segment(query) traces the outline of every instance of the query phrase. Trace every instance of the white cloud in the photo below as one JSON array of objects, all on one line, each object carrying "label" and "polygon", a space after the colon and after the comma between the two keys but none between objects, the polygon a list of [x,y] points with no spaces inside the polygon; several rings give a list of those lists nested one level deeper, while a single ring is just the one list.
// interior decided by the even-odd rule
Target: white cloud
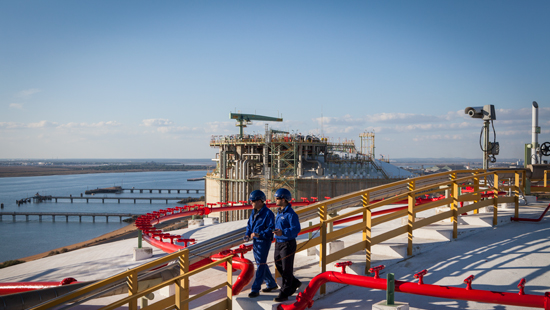
[{"label": "white cloud", "polygon": [[102,122],[92,123],[82,123],[70,122],[66,124],[62,124],[57,127],[59,128],[96,128],[111,127],[115,127],[120,126],[120,123],[119,123],[115,121],[100,121]]},{"label": "white cloud", "polygon": [[31,129],[38,128],[53,127],[57,126],[57,123],[53,122],[45,121],[39,121],[41,122],[32,123],[28,123],[6,122],[0,122],[0,128],[7,129]]},{"label": "white cloud", "polygon": [[36,88],[31,88],[33,89],[29,89],[18,92],[15,96],[20,98],[24,98],[28,99],[29,98],[34,94],[40,92],[41,92],[41,90]]},{"label": "white cloud", "polygon": [[58,124],[54,122],[51,122],[43,120],[44,121],[42,121],[35,123],[29,123],[27,127],[30,128],[41,128],[50,127],[54,127]]},{"label": "white cloud", "polygon": [[16,109],[18,109],[22,110],[23,108],[23,104],[19,103],[11,103],[9,106],[9,108]]},{"label": "white cloud", "polygon": [[167,119],[143,119],[142,122],[141,126],[152,127],[170,126],[174,123],[173,122]]}]

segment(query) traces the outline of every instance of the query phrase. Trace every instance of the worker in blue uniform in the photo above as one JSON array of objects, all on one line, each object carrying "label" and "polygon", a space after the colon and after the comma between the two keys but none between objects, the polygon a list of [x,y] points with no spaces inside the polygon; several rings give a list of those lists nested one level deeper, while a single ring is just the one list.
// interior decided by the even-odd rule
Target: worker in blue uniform
[{"label": "worker in blue uniform", "polygon": [[276,204],[278,207],[278,212],[275,221],[275,228],[274,232],[276,241],[275,244],[275,254],[274,252],[275,265],[282,278],[281,292],[273,301],[280,302],[288,300],[288,297],[294,294],[301,285],[301,283],[293,274],[293,270],[294,258],[296,250],[296,238],[301,229],[298,216],[292,208],[290,202],[292,198],[290,190],[282,188],[275,192]]},{"label": "worker in blue uniform", "polygon": [[265,205],[266,195],[260,190],[255,190],[250,194],[249,199],[253,207],[252,212],[248,221],[244,241],[253,240],[253,253],[257,268],[254,281],[249,295],[250,299],[259,296],[259,292],[262,284],[265,279],[266,287],[261,291],[269,292],[278,288],[277,284],[271,273],[267,264],[267,259],[271,244],[273,240],[274,218],[273,212]]}]

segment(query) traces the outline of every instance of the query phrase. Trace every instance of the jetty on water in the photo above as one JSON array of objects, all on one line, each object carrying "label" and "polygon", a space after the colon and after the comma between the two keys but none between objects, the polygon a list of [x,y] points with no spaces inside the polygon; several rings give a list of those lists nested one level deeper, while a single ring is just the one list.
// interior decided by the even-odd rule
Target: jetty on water
[{"label": "jetty on water", "polygon": [[40,222],[43,216],[51,216],[53,222],[55,222],[55,216],[65,216],[67,223],[70,216],[74,217],[78,216],[81,223],[82,217],[91,216],[94,223],[97,216],[106,218],[106,222],[108,222],[110,216],[119,217],[121,223],[124,218],[131,218],[139,216],[141,214],[123,213],[105,213],[103,212],[99,213],[77,212],[0,212],[0,222],[3,216],[12,216],[13,221],[15,222],[17,216],[25,216],[28,222],[30,216],[38,216]]}]

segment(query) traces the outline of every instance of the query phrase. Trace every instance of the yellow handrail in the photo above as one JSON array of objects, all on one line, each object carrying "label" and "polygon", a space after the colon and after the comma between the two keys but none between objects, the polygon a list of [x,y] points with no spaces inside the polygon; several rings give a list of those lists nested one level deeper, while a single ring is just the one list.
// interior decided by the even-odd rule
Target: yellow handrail
[{"label": "yellow handrail", "polygon": [[[318,211],[320,223],[312,227],[319,227],[320,236],[300,243],[297,248],[301,251],[320,244],[320,268],[323,272],[329,263],[362,250],[366,251],[365,259],[366,263],[365,273],[367,273],[371,262],[371,246],[403,234],[408,234],[408,255],[412,254],[413,241],[412,234],[414,230],[450,217],[453,224],[453,238],[457,238],[457,220],[461,213],[477,210],[482,207],[492,205],[494,209],[493,225],[497,224],[497,204],[507,202],[515,203],[515,213],[517,218],[520,188],[525,187],[525,174],[523,170],[486,171],[482,170],[459,170],[428,175],[377,186],[316,203],[297,210],[298,214],[314,210]],[[126,278],[129,289],[129,296],[103,308],[112,309],[128,304],[130,310],[137,309],[137,299],[170,284],[176,284],[176,294],[153,304],[145,309],[162,309],[175,306],[179,309],[188,309],[188,302],[227,285],[227,298],[221,302],[221,308],[230,309],[232,300],[231,280],[232,261],[230,256],[190,272],[188,271],[189,251],[185,249],[114,276],[69,293],[49,302],[44,303],[32,309],[47,309],[61,304]],[[189,277],[195,274],[218,265],[227,261],[227,281],[189,299]],[[176,259],[180,267],[180,275],[146,290],[137,291],[137,274]],[[328,256],[326,252],[328,242],[357,232],[362,232],[363,236],[361,241]],[[349,200],[357,200],[363,205],[357,209],[331,218],[327,214],[329,206]],[[408,218],[407,224],[376,236],[372,236],[372,227],[403,216]],[[372,210],[383,207],[404,199],[408,200],[408,209],[372,218]],[[421,194],[442,192],[451,190],[450,197],[415,207],[415,198]],[[362,213],[362,222],[343,228],[329,232],[327,226],[335,221]],[[514,185],[508,187],[514,190],[514,197],[498,197],[499,180],[504,179],[504,175],[514,179]],[[416,221],[416,213],[444,205],[451,205],[451,210]],[[459,189],[463,183],[473,181],[474,192],[461,195]],[[494,182],[492,188],[480,189],[479,182],[482,178],[493,178]],[[386,193],[383,201],[371,202],[376,193]],[[493,196],[484,200],[480,198],[480,193],[493,191]],[[472,201],[473,203],[458,210],[458,202]],[[393,190],[396,195],[388,196],[388,190]],[[306,226],[303,230],[311,228]],[[485,187],[489,186],[485,181]]]},{"label": "yellow handrail", "polygon": [[[460,214],[489,205],[493,205],[493,225],[497,225],[497,203],[515,203],[515,213],[518,213],[518,201],[520,184],[524,185],[524,170],[498,170],[494,171],[476,170],[461,170],[440,173],[403,180],[363,190],[320,202],[301,209],[298,213],[303,213],[314,209],[318,209],[320,223],[312,227],[319,227],[319,236],[299,243],[297,248],[302,251],[320,244],[319,262],[320,270],[324,271],[329,263],[362,250],[366,251],[366,273],[370,265],[371,253],[370,249],[372,245],[376,244],[403,234],[408,234],[408,244],[407,251],[408,255],[412,255],[413,241],[412,234],[413,230],[450,217],[453,224],[453,238],[457,238],[457,225]],[[362,231],[364,240],[334,253],[327,255],[326,250],[326,243],[338,238]],[[364,206],[346,213],[331,218],[327,217],[328,206],[356,198],[360,196]],[[408,220],[406,225],[392,230],[378,236],[372,236],[372,227],[403,216],[407,216]],[[408,199],[408,210],[403,210],[371,219],[372,210],[385,206],[404,199]],[[429,193],[441,192],[447,189],[451,189],[451,197],[415,207],[415,200],[418,195]],[[359,214],[364,214],[362,223],[357,224],[329,232],[325,228],[330,223]],[[512,173],[515,185],[511,187],[514,191],[514,197],[498,197],[499,181],[505,175],[509,178]],[[451,210],[425,218],[419,222],[415,219],[416,213],[451,204]],[[401,193],[389,198],[376,202],[371,202],[370,198],[374,193],[389,189],[400,189]],[[461,196],[459,190],[462,183],[473,181],[474,192]],[[493,196],[484,200],[480,200],[481,192],[492,192]],[[457,203],[471,200],[472,204],[459,209]],[[485,189],[479,189],[479,179],[485,179]],[[493,178],[493,185],[488,187],[487,178]],[[427,185],[421,185],[425,182],[437,181]],[[456,176],[466,173],[470,175],[458,177]],[[443,178],[449,179],[436,182]],[[310,227],[306,227],[302,230],[311,229]]]},{"label": "yellow handrail", "polygon": [[[122,279],[127,278],[129,296],[106,306],[100,309],[114,309],[127,304],[130,310],[137,309],[137,303],[138,299],[164,287],[174,284],[176,285],[176,295],[168,297],[146,308],[149,309],[163,309],[176,306],[179,309],[188,309],[188,303],[208,293],[223,287],[227,286],[227,298],[219,303],[225,304],[225,309],[231,309],[232,297],[232,257],[228,256],[192,271],[188,271],[189,252],[188,248],[183,250],[169,254],[164,257],[129,270],[61,296],[32,308],[34,310],[49,309],[60,305],[91,292],[102,288],[107,285],[114,283]],[[222,283],[207,291],[189,298],[189,277],[196,274],[224,263],[227,263],[227,281]],[[137,274],[141,271],[147,270],[175,259],[177,259],[180,266],[180,275],[171,279],[149,288],[138,292]]]}]

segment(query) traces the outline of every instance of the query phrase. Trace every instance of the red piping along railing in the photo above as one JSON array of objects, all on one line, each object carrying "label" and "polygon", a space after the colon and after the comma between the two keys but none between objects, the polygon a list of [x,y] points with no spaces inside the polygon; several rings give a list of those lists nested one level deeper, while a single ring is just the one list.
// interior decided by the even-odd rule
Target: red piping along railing
[{"label": "red piping along railing", "polygon": [[61,281],[57,282],[12,282],[0,283],[0,295],[12,294],[41,289],[60,286],[79,283],[76,279],[72,278],[66,278]]},{"label": "red piping along railing", "polygon": [[[187,247],[188,243],[195,243],[195,239],[183,239],[178,235],[172,235],[168,233],[163,233],[161,229],[156,229],[153,225],[177,218],[197,215],[201,216],[216,212],[223,212],[252,209],[252,206],[245,201],[240,201],[241,205],[235,205],[237,202],[219,203],[209,203],[206,207],[202,205],[185,206],[156,211],[141,216],[136,220],[135,225],[143,232],[143,240],[167,253],[171,253]],[[238,249],[225,251],[202,260],[189,266],[190,271],[194,270],[211,262],[222,258],[229,255],[233,255],[233,268],[241,271],[233,285],[233,295],[238,295],[245,286],[251,281],[254,276],[254,264],[249,260],[244,258],[244,254],[252,249],[252,245],[241,245]],[[317,198],[311,196],[311,201],[307,198],[302,197],[302,202],[292,201],[293,206],[304,206],[316,202]],[[275,205],[268,200],[266,205],[269,207],[275,207]],[[185,246],[175,244],[174,239],[178,242],[183,242]],[[164,242],[163,239],[170,239],[170,242]],[[218,207],[213,207],[216,205],[221,205]]]},{"label": "red piping along railing", "polygon": [[[372,217],[376,216],[390,213],[406,209],[409,207],[405,206],[401,207],[392,208],[384,210],[372,212]],[[441,196],[440,197],[426,198],[416,198],[415,206],[421,205],[427,203],[443,199],[446,197]],[[359,215],[355,216],[349,217],[348,218],[335,221],[333,223],[334,226],[353,221],[360,220],[363,218],[363,215]],[[299,234],[301,235],[307,233],[312,232],[320,228],[312,228],[310,229],[302,230]],[[409,200],[404,200],[391,203],[395,205],[398,204],[407,204]],[[484,198],[489,197],[493,197],[492,193],[488,194],[483,192],[482,197]],[[378,200],[373,200],[369,203],[374,203],[379,202],[384,200],[380,199]],[[505,192],[499,192],[500,197],[508,194]],[[463,203],[461,202],[461,208]],[[329,197],[324,197],[329,199]]]},{"label": "red piping along railing", "polygon": [[542,220],[547,212],[550,208],[550,204],[549,204],[538,219],[526,218],[521,218],[511,217],[511,220],[514,221],[523,221],[534,222],[538,222]]},{"label": "red piping along railing", "polygon": [[[194,243],[195,239],[183,239],[179,236],[166,233],[162,233],[161,229],[156,229],[153,225],[177,218],[197,215],[201,216],[216,212],[223,212],[252,209],[252,206],[245,201],[239,201],[240,205],[233,201],[229,202],[209,203],[206,207],[203,205],[197,205],[169,208],[165,210],[154,211],[141,216],[136,220],[135,225],[143,232],[143,240],[167,253],[171,253],[187,247],[188,243]],[[66,278],[61,282],[26,282],[0,283],[0,295],[9,294],[38,289],[63,285],[72,283],[59,284],[70,278]],[[316,197],[311,197],[311,200],[305,197],[301,197],[302,201],[292,201],[293,206],[305,206],[319,201]],[[425,198],[420,197],[416,199],[416,206],[445,198],[441,197]],[[194,270],[213,261],[209,258],[206,258],[190,266],[190,270]],[[395,208],[373,212],[373,216],[385,214],[408,208],[406,207]],[[337,225],[361,219],[361,215],[333,222]],[[275,207],[275,204],[268,199],[266,205],[270,208]],[[303,234],[319,229],[313,228],[312,229],[303,231],[299,234]],[[483,193],[481,197],[490,197],[494,194]],[[407,200],[392,203],[395,204],[407,204]],[[179,245],[174,243],[174,239],[178,242],[183,242],[184,246]],[[234,265],[238,268],[243,266],[238,263]],[[468,192],[470,188],[465,188],[462,192]],[[520,219],[518,220],[535,221],[532,219]],[[170,242],[164,242],[163,239],[170,239]],[[506,192],[499,192],[499,195],[504,195]],[[544,213],[539,219],[539,222],[544,215]],[[325,197],[327,200],[331,197]],[[376,200],[372,203],[382,200]],[[221,207],[213,207],[217,205]]]},{"label": "red piping along railing", "polygon": [[[473,274],[463,281],[467,284],[466,288],[425,284],[422,277],[427,273],[427,269],[415,274],[415,278],[419,279],[418,283],[402,281],[395,281],[395,292],[443,298],[455,300],[463,300],[502,305],[508,305],[539,308],[550,310],[550,292],[545,293],[545,295],[524,294],[525,279],[522,279],[518,285],[519,293],[512,293],[472,289]],[[380,266],[370,269],[375,272],[375,277],[370,277],[350,274],[335,272],[324,272],[314,277],[304,291],[298,294],[295,303],[287,305],[282,304],[278,305],[278,310],[301,310],[306,308],[311,308],[313,304],[313,297],[318,289],[325,283],[330,282],[345,284],[381,290],[387,290],[387,279],[379,278],[379,272],[385,266]]]}]

